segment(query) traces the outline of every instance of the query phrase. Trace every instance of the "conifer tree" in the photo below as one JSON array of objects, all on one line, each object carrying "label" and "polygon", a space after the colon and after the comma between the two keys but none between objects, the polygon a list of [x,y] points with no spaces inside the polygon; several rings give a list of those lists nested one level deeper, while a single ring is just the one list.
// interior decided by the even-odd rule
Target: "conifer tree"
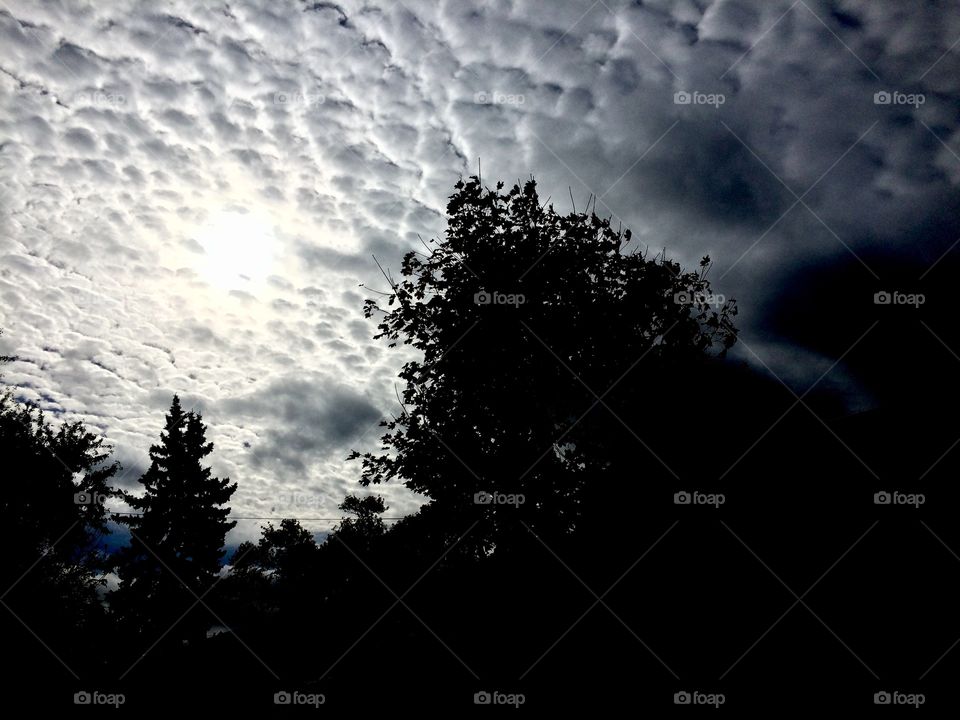
[{"label": "conifer tree", "polygon": [[[163,632],[179,618],[214,582],[218,573],[226,534],[237,523],[226,520],[231,510],[226,505],[238,485],[215,477],[203,462],[213,449],[213,443],[207,442],[205,426],[199,413],[183,411],[179,398],[174,396],[159,443],[150,449],[151,465],[140,479],[145,492],[139,497],[126,492],[125,499],[138,514],[121,520],[131,528],[131,543],[119,553],[118,566],[120,585],[111,596],[111,607],[124,622],[138,631],[153,629]],[[213,620],[202,607],[179,621],[176,637],[198,638]]]}]

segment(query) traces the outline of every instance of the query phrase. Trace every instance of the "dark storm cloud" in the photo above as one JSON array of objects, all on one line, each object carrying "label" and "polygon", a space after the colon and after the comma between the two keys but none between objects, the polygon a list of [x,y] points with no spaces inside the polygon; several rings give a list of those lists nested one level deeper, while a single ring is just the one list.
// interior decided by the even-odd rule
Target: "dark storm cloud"
[{"label": "dark storm cloud", "polygon": [[265,464],[282,473],[303,474],[318,459],[338,453],[345,455],[351,442],[359,440],[381,420],[381,413],[366,397],[346,387],[331,382],[325,378],[311,377],[297,373],[277,378],[250,394],[221,401],[220,412],[241,422],[247,419],[268,423],[264,439],[252,444],[250,459],[256,466]]}]

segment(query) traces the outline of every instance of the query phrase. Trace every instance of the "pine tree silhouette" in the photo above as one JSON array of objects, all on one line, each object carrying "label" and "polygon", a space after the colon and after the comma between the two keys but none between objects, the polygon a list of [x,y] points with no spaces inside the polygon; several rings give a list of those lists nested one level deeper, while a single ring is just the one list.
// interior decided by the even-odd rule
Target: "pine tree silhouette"
[{"label": "pine tree silhouette", "polygon": [[[226,519],[231,510],[226,505],[238,485],[215,477],[202,461],[213,451],[213,443],[207,442],[200,413],[183,411],[179,398],[174,396],[159,443],[150,449],[151,464],[140,480],[146,492],[140,497],[125,492],[125,500],[142,515],[120,519],[131,528],[131,544],[118,553],[119,588],[110,596],[111,607],[128,627],[141,632],[153,629],[163,632],[193,604],[195,599],[210,587],[219,571],[226,533],[237,524]],[[171,634],[182,639],[198,639],[213,620],[201,609],[183,618]]]}]

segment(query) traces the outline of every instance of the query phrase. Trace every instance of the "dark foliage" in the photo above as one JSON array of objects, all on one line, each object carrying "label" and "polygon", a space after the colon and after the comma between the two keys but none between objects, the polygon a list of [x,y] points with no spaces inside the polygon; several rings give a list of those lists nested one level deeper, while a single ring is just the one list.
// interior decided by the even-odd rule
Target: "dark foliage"
[{"label": "dark foliage", "polygon": [[[459,183],[448,205],[448,233],[422,253],[409,253],[385,302],[368,301],[365,310],[389,345],[409,344],[420,355],[401,370],[397,417],[386,424],[379,452],[357,454],[362,488],[397,482],[428,497],[420,511],[388,526],[382,497],[349,495],[340,506],[345,519],[319,538],[291,517],[263,526],[258,542],[244,542],[224,559],[230,499],[237,485],[214,477],[204,463],[212,451],[200,414],[183,411],[176,396],[138,494],[110,489],[116,468],[98,439],[79,424],[51,427],[39,411],[0,397],[0,449],[13,473],[0,502],[9,613],[3,631],[23,663],[13,682],[36,682],[38,667],[64,675],[49,649],[102,688],[122,690],[142,705],[275,711],[275,692],[323,693],[330,710],[469,709],[478,690],[520,693],[537,710],[671,709],[676,691],[724,692],[729,706],[863,707],[883,687],[948,693],[960,656],[950,656],[955,611],[957,474],[955,396],[938,363],[913,393],[899,387],[895,403],[850,416],[830,388],[814,386],[799,394],[768,372],[759,372],[726,357],[737,339],[735,305],[712,294],[707,257],[691,272],[665,257],[630,251],[630,234],[591,212],[561,215],[538,199],[535,183],[487,189],[475,178]],[[96,591],[109,564],[96,541],[108,528],[102,502],[76,504],[78,492],[101,498],[121,496],[142,515],[122,519],[133,538],[114,558],[122,581],[105,611]],[[921,509],[875,505],[874,493],[900,488],[936,499]],[[862,365],[881,349],[873,338],[831,354]],[[723,506],[681,502],[685,493],[724,498]],[[819,325],[794,307],[803,334]],[[884,343],[896,347],[900,325],[892,322]],[[910,348],[895,347],[898,363]]]},{"label": "dark foliage", "polygon": [[[710,259],[704,258],[698,272],[683,272],[675,262],[624,250],[631,235],[592,213],[561,214],[541,203],[532,180],[505,193],[483,188],[477,178],[458,183],[448,205],[447,236],[425,257],[411,251],[403,260],[402,279],[394,285],[376,336],[415,347],[424,359],[408,362],[401,371],[403,412],[387,425],[383,455],[364,454],[362,484],[402,480],[409,488],[431,498],[448,527],[445,539],[452,540],[475,521],[479,523],[467,545],[481,556],[518,527],[517,519],[551,536],[572,531],[582,516],[585,484],[607,460],[591,423],[573,423],[616,382],[643,390],[655,387],[660,371],[679,364],[693,365],[723,353],[735,342],[733,302],[714,303],[706,276]],[[504,524],[498,504],[477,504],[476,495],[524,497]],[[365,311],[368,318],[384,311],[376,301],[368,299]],[[647,425],[659,420],[650,413]]]},{"label": "dark foliage", "polygon": [[0,397],[0,445],[2,449],[4,489],[0,499],[0,545],[4,550],[4,561],[0,565],[0,584],[5,611],[1,626],[6,653],[21,660],[9,669],[9,680],[33,679],[36,663],[47,664],[48,653],[35,638],[40,637],[69,663],[96,665],[105,655],[106,623],[98,592],[109,564],[101,539],[106,530],[105,501],[115,493],[108,484],[119,468],[109,461],[109,450],[79,422],[52,427],[42,412],[5,392]]},{"label": "dark foliage", "polygon": [[[219,572],[226,533],[237,524],[226,520],[231,510],[226,505],[237,486],[226,479],[216,479],[202,462],[213,451],[213,444],[206,441],[204,424],[199,413],[183,411],[178,397],[174,396],[159,443],[150,448],[151,466],[140,479],[144,494],[124,493],[124,499],[140,516],[124,516],[119,520],[130,528],[131,544],[118,553],[116,561],[121,584],[109,597],[111,609],[125,628],[136,634],[150,634],[164,631],[192,605],[196,596],[209,588]],[[182,618],[172,636],[185,638],[202,639],[208,619],[197,612]]]}]

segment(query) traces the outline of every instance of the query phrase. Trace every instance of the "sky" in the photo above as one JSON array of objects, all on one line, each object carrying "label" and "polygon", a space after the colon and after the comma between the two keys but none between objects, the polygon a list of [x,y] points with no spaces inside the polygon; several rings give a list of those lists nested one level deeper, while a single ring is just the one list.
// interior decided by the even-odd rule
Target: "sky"
[{"label": "sky", "polygon": [[[360,491],[358,464],[345,462],[349,451],[375,449],[380,420],[398,412],[395,373],[410,356],[372,339],[375,323],[362,317],[363,300],[389,288],[374,260],[396,271],[403,253],[444,232],[444,207],[457,179],[480,171],[486,183],[535,179],[561,213],[595,198],[597,211],[630,228],[638,251],[662,252],[689,268],[710,254],[715,291],[740,302],[741,358],[801,389],[823,374],[852,410],[868,407],[883,395],[873,369],[843,356],[870,323],[820,321],[825,314],[843,319],[851,291],[859,300],[947,274],[960,233],[960,5],[956,2],[873,0],[544,0],[328,2],[85,2],[0,0],[0,351],[20,358],[4,369],[4,381],[58,419],[83,421],[106,437],[124,466],[121,485],[134,488],[174,392],[208,421],[214,471],[240,483],[231,505],[236,516],[331,518],[344,495]],[[380,488],[394,517],[414,511],[422,500],[398,486]],[[255,537],[260,522],[240,522],[231,540]],[[327,520],[305,520],[313,531],[331,527]]]}]

